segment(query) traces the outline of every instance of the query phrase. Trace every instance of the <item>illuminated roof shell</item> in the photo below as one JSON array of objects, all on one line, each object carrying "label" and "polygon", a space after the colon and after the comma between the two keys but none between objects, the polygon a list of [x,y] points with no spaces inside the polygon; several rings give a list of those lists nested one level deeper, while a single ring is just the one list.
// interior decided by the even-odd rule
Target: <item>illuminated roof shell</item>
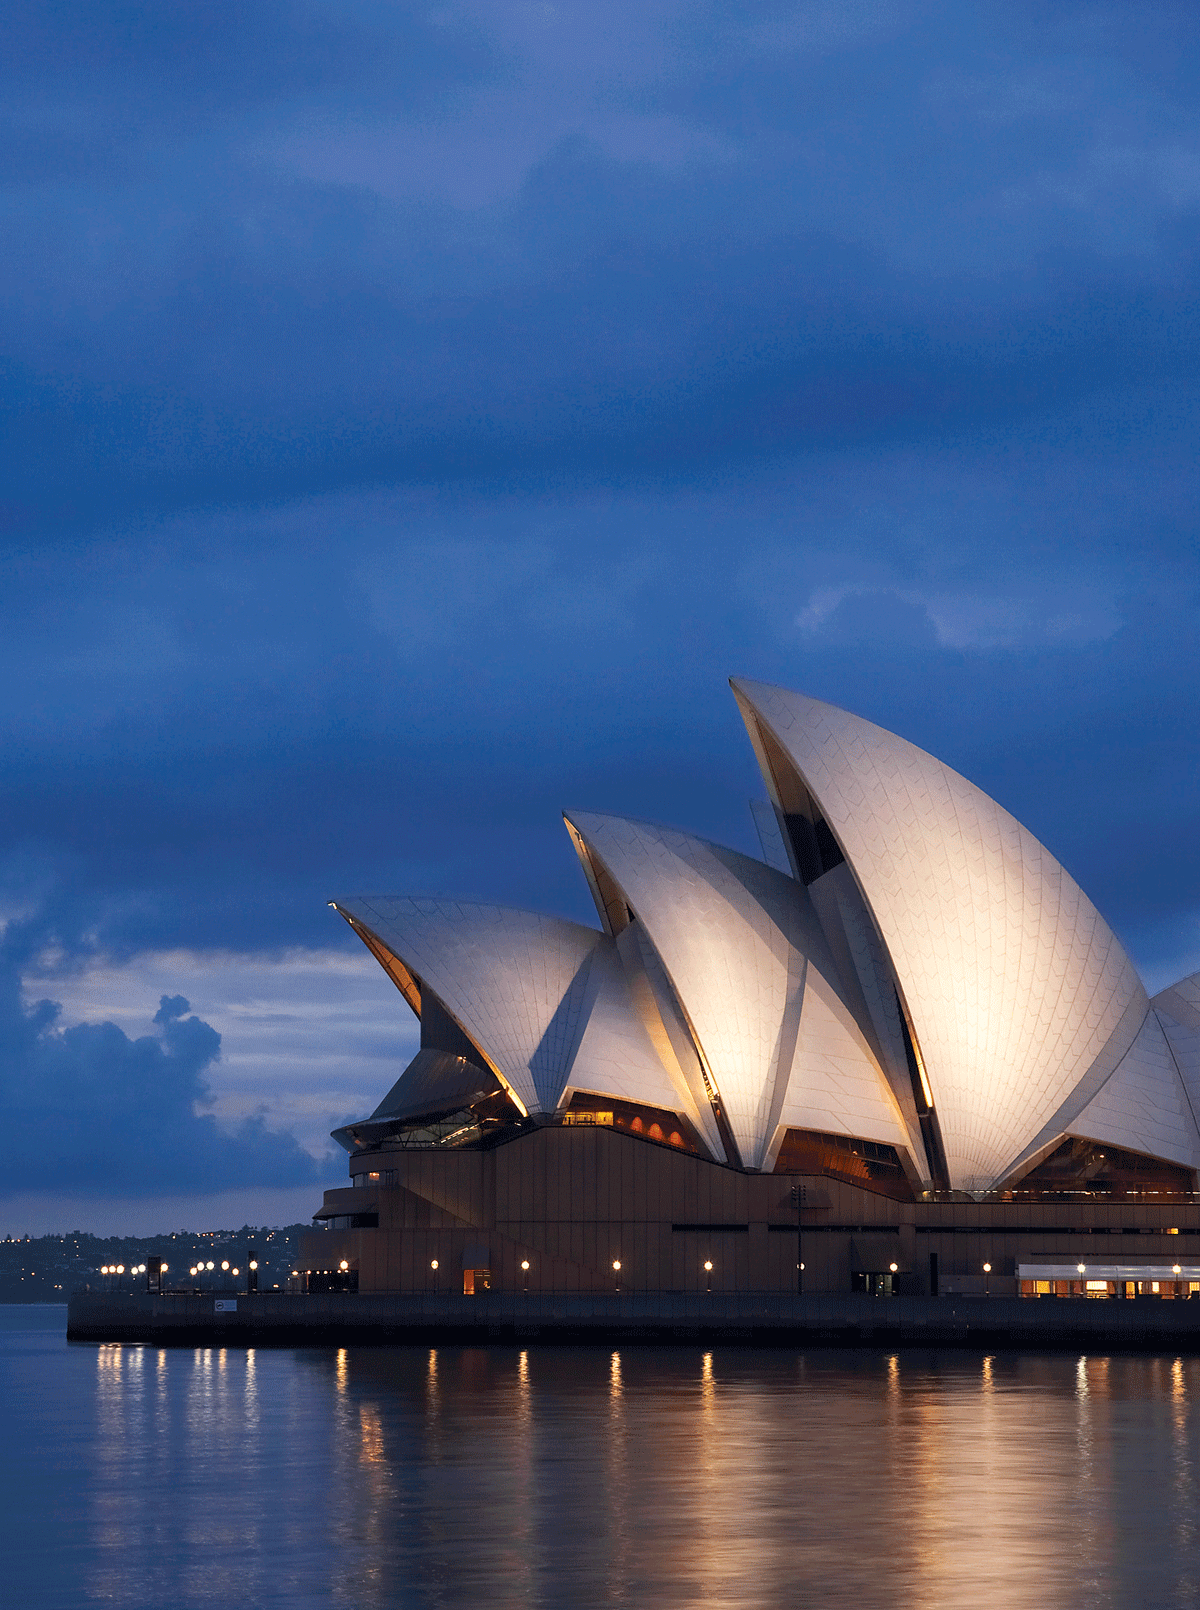
[{"label": "illuminated roof shell", "polygon": [[427,898],[364,896],[335,901],[336,908],[381,940],[425,986],[431,989],[525,1111],[533,1116],[554,1111],[582,1033],[591,954],[600,936],[595,930],[552,917],[493,906]]},{"label": "illuminated roof shell", "polygon": [[886,947],[930,1082],[952,1186],[979,1191],[1002,1180],[1039,1131],[1063,1105],[1116,1035],[1128,1050],[1149,1006],[1133,965],[1099,913],[1063,868],[1022,825],[974,785],[926,752],[863,719],[805,695],[738,679],[732,684],[745,713],[763,723],[794,765],[846,857]]},{"label": "illuminated roof shell", "polygon": [[744,1167],[764,1168],[782,1124],[868,1137],[911,1150],[912,1143],[864,1037],[834,984],[835,971],[818,923],[800,884],[753,858],[674,830],[610,815],[572,812],[567,819],[644,927],[673,987],[716,1091]]}]

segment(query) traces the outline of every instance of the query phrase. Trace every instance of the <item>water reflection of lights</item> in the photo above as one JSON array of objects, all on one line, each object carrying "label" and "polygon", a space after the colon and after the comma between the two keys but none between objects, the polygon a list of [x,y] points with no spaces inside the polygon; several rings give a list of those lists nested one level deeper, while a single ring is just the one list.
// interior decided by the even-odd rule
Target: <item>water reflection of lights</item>
[{"label": "water reflection of lights", "polygon": [[[590,1350],[563,1366],[555,1352],[526,1347],[479,1349],[468,1373],[459,1350],[405,1350],[399,1364],[347,1349],[301,1359],[278,1350],[221,1350],[141,1349],[109,1343],[88,1360],[99,1464],[88,1498],[89,1583],[74,1602],[127,1602],[134,1560],[145,1603],[343,1603],[379,1610],[394,1602],[397,1584],[447,1603],[614,1602],[793,1604],[822,1601],[820,1583],[838,1582],[837,1599],[872,1610],[1070,1609],[1087,1603],[1190,1603],[1200,1503],[1195,1401],[1200,1359],[958,1354],[753,1355],[722,1349],[722,1392],[716,1393],[716,1351],[681,1348],[650,1356],[638,1346]],[[1130,1572],[1151,1554],[1172,1581],[1139,1599]],[[584,1500],[589,1518],[567,1538],[555,1530]],[[311,1513],[319,1485],[325,1543],[314,1545]],[[661,1540],[687,1534],[688,1548],[663,1548]],[[186,1502],[171,1477],[187,1470]]]},{"label": "water reflection of lights", "polygon": [[381,1421],[377,1406],[369,1403],[363,1403],[359,1408],[360,1428],[360,1462],[369,1465],[377,1465],[386,1463]]},{"label": "water reflection of lights", "polygon": [[426,1416],[427,1424],[431,1430],[436,1428],[439,1418],[440,1397],[439,1390],[439,1360],[437,1350],[431,1348],[429,1352],[426,1373]]}]

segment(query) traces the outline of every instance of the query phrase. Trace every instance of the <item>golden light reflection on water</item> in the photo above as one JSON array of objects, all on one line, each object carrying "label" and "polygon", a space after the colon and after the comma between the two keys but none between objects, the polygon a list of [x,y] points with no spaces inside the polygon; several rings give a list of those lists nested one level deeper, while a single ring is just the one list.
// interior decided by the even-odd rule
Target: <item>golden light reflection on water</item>
[{"label": "golden light reflection on water", "polygon": [[1199,1359],[943,1354],[760,1353],[733,1349],[337,1349],[334,1353],[113,1347],[95,1349],[91,1564],[80,1599],[127,1603],[130,1563],[136,1557],[165,1604],[320,1602],[375,1610],[401,1602],[477,1603],[844,1604],[901,1609],[1083,1610],[1084,1606],[1200,1603]]}]

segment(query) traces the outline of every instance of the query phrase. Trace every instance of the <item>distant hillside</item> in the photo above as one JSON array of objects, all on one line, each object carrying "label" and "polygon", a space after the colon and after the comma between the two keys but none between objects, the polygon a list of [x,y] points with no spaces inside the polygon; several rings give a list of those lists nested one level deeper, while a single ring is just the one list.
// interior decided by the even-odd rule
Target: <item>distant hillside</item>
[{"label": "distant hillside", "polygon": [[[146,1237],[97,1237],[78,1230],[62,1236],[0,1240],[0,1303],[64,1302],[71,1291],[90,1284],[94,1289],[108,1282],[99,1272],[103,1266],[123,1264],[126,1270],[157,1257],[168,1262],[167,1285],[188,1281],[188,1269],[200,1261],[212,1261],[218,1270],[223,1259],[242,1269],[241,1284],[249,1256],[257,1257],[259,1290],[283,1289],[294,1263],[300,1233],[313,1227],[307,1223],[273,1229],[244,1226],[241,1230],[169,1233]],[[128,1289],[133,1278],[126,1272],[123,1281]],[[206,1286],[214,1280],[212,1275],[205,1275]]]}]

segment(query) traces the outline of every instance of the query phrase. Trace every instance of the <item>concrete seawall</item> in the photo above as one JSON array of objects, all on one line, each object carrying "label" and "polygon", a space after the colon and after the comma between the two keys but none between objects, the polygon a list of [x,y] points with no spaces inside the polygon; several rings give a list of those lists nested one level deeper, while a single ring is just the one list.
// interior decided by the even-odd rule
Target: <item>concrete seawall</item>
[{"label": "concrete seawall", "polygon": [[153,1295],[80,1292],[68,1299],[68,1338],[73,1341],[205,1345],[331,1345],[361,1343],[544,1341],[727,1341],[775,1345],[807,1345],[1068,1347],[1200,1351],[1200,1301],[892,1297],[837,1295],[631,1293],[549,1295],[494,1292],[473,1297],[456,1295],[260,1294]]}]

